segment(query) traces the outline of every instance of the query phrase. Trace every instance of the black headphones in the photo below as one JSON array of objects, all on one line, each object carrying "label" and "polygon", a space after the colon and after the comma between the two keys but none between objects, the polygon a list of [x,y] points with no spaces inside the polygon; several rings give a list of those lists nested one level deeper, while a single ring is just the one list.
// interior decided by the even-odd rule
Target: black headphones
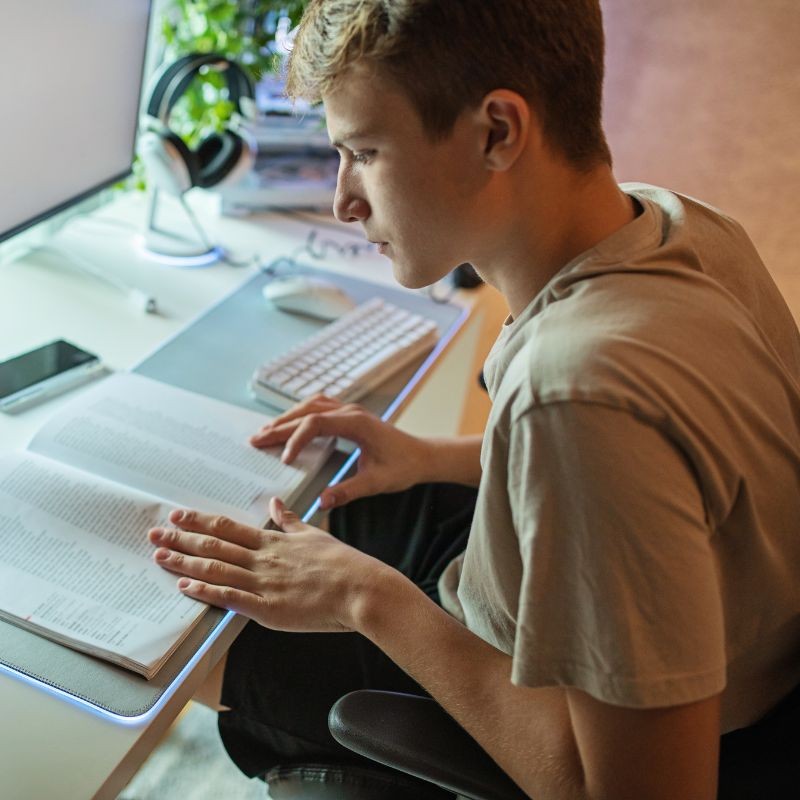
[{"label": "black headphones", "polygon": [[[256,145],[243,124],[256,118],[254,86],[246,72],[234,62],[218,54],[192,53],[164,66],[154,75],[138,142],[138,151],[149,177],[159,189],[178,195],[193,187],[209,188],[225,180],[232,181],[239,179],[252,168],[255,158]],[[205,67],[218,71],[225,77],[230,99],[237,109],[224,130],[207,137],[193,150],[168,126],[171,111],[199,73]]]}]

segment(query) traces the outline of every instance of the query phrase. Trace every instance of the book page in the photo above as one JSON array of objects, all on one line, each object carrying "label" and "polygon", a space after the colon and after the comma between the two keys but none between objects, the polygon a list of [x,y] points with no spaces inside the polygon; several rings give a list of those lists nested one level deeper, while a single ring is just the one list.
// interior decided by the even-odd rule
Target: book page
[{"label": "book page", "polygon": [[206,606],[182,595],[175,587],[176,579],[152,562],[153,545],[145,538],[148,528],[164,522],[170,507],[153,498],[27,453],[0,457],[0,614],[30,627],[52,631],[56,640],[72,640],[88,651],[113,651],[138,664],[149,665],[159,661],[206,610]]},{"label": "book page", "polygon": [[333,446],[330,440],[313,443],[291,467],[279,462],[279,449],[257,450],[247,440],[269,419],[264,415],[167,385],[136,374],[120,373],[104,379],[44,426],[27,446],[30,450],[168,500],[177,505],[222,514],[259,526],[268,519],[268,500],[275,494],[290,502],[311,475],[321,466]]}]

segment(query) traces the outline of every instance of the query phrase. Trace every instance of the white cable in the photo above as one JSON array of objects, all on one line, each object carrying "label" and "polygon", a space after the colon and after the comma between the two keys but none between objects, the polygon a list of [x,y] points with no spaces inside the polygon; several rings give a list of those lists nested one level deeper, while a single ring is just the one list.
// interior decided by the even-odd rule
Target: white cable
[{"label": "white cable", "polygon": [[44,245],[41,249],[65,258],[77,269],[94,278],[111,286],[126,295],[130,303],[136,308],[144,313],[153,314],[158,314],[158,306],[156,298],[140,288],[129,285],[115,276],[105,273],[90,261],[62,247],[57,247],[50,245]]}]

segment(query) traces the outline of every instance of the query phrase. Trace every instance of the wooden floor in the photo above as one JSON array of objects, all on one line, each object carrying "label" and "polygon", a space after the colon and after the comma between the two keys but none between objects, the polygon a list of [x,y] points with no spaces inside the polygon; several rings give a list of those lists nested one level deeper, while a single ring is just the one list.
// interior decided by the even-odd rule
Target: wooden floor
[{"label": "wooden floor", "polygon": [[[800,0],[602,0],[607,38],[607,71],[604,119],[619,181],[642,181],[665,186],[712,203],[744,224],[796,317],[800,321]],[[495,297],[489,300],[478,364],[488,350],[504,314],[502,300]],[[489,403],[477,390],[468,402],[461,429],[466,432],[480,431]]]}]

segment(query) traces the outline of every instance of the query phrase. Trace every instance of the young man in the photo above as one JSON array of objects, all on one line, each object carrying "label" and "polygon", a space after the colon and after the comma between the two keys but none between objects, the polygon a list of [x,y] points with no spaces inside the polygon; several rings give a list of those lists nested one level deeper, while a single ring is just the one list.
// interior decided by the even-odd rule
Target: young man
[{"label": "young man", "polygon": [[[467,261],[508,300],[510,315],[484,370],[494,406],[482,441],[419,440],[394,430],[357,408],[318,398],[284,415],[253,438],[257,447],[285,443],[288,462],[316,435],[340,435],[358,442],[363,453],[358,475],[322,495],[328,508],[430,482],[479,487],[465,556],[435,570],[405,563],[404,571],[422,583],[441,572],[437,596],[382,561],[300,521],[276,499],[270,510],[281,532],[266,532],[192,511],[172,514],[173,528],[151,531],[159,564],[181,575],[180,590],[281,631],[356,632],[374,644],[453,715],[526,792],[538,800],[583,798],[712,800],[716,795],[720,735],[756,723],[800,682],[800,538],[796,534],[800,511],[800,339],[790,314],[743,230],[730,219],[699,202],[651,186],[617,186],[600,122],[604,44],[597,0],[318,0],[310,4],[292,55],[289,91],[325,103],[330,138],[342,156],[334,211],[340,220],[357,222],[392,262],[397,281],[408,287],[426,286]],[[367,526],[402,553],[403,535],[374,517]],[[278,682],[270,702],[280,705],[283,676],[265,665],[262,683]],[[459,525],[443,525],[429,535],[457,542]],[[297,637],[297,649],[315,653],[314,637]],[[425,489],[411,498],[448,505]],[[298,696],[286,715],[305,714]],[[258,722],[251,720],[248,733],[258,742]],[[325,682],[327,661],[313,665]]]}]

